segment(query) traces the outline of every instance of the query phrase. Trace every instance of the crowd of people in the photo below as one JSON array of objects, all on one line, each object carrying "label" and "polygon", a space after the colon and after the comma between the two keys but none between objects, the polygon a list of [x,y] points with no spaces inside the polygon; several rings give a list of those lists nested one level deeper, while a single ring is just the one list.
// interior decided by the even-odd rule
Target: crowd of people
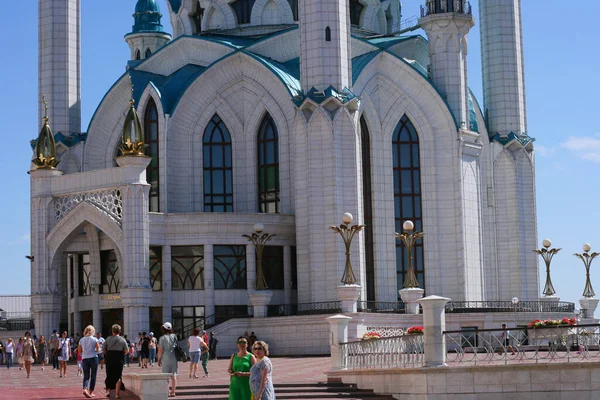
[{"label": "crowd of people", "polygon": [[[177,385],[179,341],[171,323],[165,322],[161,327],[161,334],[159,341],[153,333],[139,332],[137,340],[131,341],[125,335],[121,337],[121,326],[116,324],[111,327],[111,335],[106,338],[91,325],[86,327],[82,336],[69,337],[66,331],[60,333],[55,330],[49,338],[32,336],[27,332],[15,342],[11,337],[4,341],[0,336],[0,364],[5,364],[9,369],[18,363],[20,370],[25,369],[27,378],[31,376],[32,364],[40,363],[42,371],[51,362],[54,370],[58,370],[60,378],[67,376],[67,367],[70,360],[77,360],[77,375],[83,378],[83,395],[87,398],[95,397],[96,380],[98,371],[106,368],[105,390],[107,398],[113,390],[117,399],[124,388],[122,380],[123,367],[128,367],[137,359],[138,367],[143,368],[153,367],[157,363],[163,373],[171,374],[169,381],[169,397],[174,397]],[[254,332],[246,332],[237,339],[237,352],[231,355],[228,371],[230,378],[230,400],[274,400],[275,396],[271,377],[272,367],[267,343],[258,340]],[[217,346],[219,341],[213,331],[208,335],[206,331],[195,328],[187,340],[189,360],[189,378],[194,379],[199,378],[198,371],[200,363],[206,379],[209,375],[208,362],[217,358]]]}]

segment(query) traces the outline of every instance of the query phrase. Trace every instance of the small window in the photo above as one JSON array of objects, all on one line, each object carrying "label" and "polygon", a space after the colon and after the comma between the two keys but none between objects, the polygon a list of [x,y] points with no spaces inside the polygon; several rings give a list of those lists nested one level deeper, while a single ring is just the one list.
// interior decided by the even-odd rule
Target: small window
[{"label": "small window", "polygon": [[141,53],[139,49],[137,49],[135,53],[135,60],[140,60],[141,58]]},{"label": "small window", "polygon": [[332,41],[331,40],[331,28],[328,26],[325,31],[325,40],[328,42]]},{"label": "small window", "polygon": [[145,53],[145,58],[151,57],[150,56],[152,53],[150,49],[148,48]]}]

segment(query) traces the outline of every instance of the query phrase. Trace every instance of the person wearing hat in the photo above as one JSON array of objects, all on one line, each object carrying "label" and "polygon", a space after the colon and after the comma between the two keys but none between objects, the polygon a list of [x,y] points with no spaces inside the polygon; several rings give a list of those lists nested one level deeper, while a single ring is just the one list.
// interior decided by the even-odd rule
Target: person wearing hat
[{"label": "person wearing hat", "polygon": [[169,397],[175,397],[176,386],[177,380],[176,376],[178,371],[177,358],[175,354],[175,345],[177,342],[177,337],[173,332],[172,326],[170,322],[165,322],[161,327],[162,335],[158,343],[158,364],[162,369],[162,373],[173,374],[170,380],[171,384],[171,387],[169,391]]},{"label": "person wearing hat", "polygon": [[149,358],[150,366],[153,367],[156,360],[157,344],[157,340],[154,336],[153,332],[150,332],[148,336],[149,338]]}]

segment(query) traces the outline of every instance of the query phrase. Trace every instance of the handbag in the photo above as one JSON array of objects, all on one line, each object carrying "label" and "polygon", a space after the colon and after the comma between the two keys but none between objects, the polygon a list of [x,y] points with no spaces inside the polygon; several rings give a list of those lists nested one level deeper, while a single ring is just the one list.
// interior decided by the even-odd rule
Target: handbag
[{"label": "handbag", "polygon": [[187,356],[186,354],[179,344],[179,342],[175,338],[174,346],[173,350],[175,355],[178,360],[180,359],[181,361],[185,363],[187,360]]}]

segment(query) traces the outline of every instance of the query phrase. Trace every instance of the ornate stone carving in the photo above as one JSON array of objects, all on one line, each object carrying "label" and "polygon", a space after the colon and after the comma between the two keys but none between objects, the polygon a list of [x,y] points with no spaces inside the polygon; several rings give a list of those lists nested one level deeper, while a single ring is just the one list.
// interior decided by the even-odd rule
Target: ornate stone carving
[{"label": "ornate stone carving", "polygon": [[121,225],[123,208],[123,197],[120,189],[115,188],[101,191],[97,191],[63,196],[58,196],[54,198],[55,202],[55,219],[57,223],[61,219],[80,203],[85,201],[93,205],[120,225]]}]

